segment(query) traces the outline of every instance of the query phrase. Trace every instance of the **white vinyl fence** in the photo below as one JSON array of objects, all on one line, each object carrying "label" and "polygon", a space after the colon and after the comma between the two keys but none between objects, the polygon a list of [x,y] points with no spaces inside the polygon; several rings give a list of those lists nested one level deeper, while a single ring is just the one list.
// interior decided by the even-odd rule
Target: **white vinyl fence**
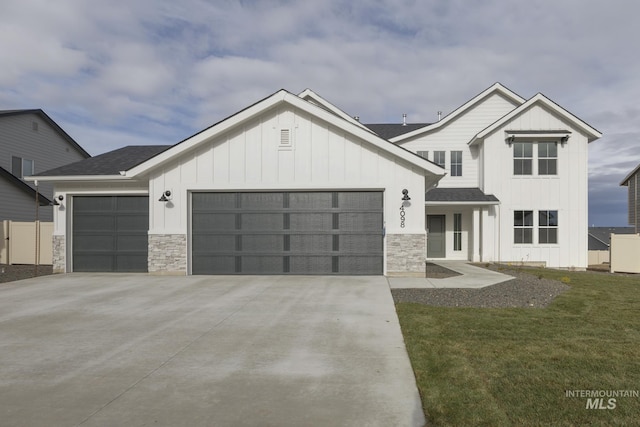
[{"label": "white vinyl fence", "polygon": [[0,263],[5,264],[40,264],[48,265],[52,264],[52,246],[53,222],[18,222],[3,220],[0,232]]},{"label": "white vinyl fence", "polygon": [[634,273],[640,273],[640,234],[611,234],[610,257],[610,270],[613,274],[615,272]]}]

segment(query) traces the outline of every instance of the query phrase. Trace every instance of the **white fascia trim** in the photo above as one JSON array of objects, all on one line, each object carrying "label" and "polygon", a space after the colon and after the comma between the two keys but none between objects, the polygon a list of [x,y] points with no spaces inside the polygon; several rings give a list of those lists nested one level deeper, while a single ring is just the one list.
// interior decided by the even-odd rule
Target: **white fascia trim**
[{"label": "white fascia trim", "polygon": [[628,183],[634,175],[635,174],[640,171],[640,164],[630,173],[621,181],[620,186],[628,186]]},{"label": "white fascia trim", "polygon": [[437,122],[405,134],[390,139],[391,142],[398,143],[402,141],[416,136],[426,132],[435,130],[445,125],[464,113],[473,106],[485,98],[494,93],[499,93],[518,104],[523,104],[526,100],[499,83],[496,83],[461,106]]},{"label": "white fascia trim", "polygon": [[131,178],[120,175],[80,175],[76,176],[32,176],[24,177],[25,181],[45,181],[43,182],[52,181],[74,181],[78,182],[85,181],[122,181],[131,180]]},{"label": "white fascia trim", "polygon": [[[357,120],[328,101],[310,89],[307,88],[297,96],[309,102],[312,102],[324,108],[342,118],[372,133],[375,133],[372,131]],[[309,101],[310,98],[313,101]]]},{"label": "white fascia trim", "polygon": [[453,207],[460,206],[475,206],[496,205],[500,205],[500,201],[471,201],[467,202],[425,202],[425,206],[449,206]]},{"label": "white fascia trim", "polygon": [[505,124],[531,107],[535,104],[539,103],[550,109],[554,113],[573,124],[577,128],[581,130],[589,136],[588,141],[590,142],[603,136],[599,131],[589,125],[568,111],[546,97],[543,94],[539,93],[492,124],[474,136],[468,145],[473,145],[482,140]]},{"label": "white fascia trim", "polygon": [[379,137],[366,128],[355,126],[351,123],[322,108],[284,90],[280,91],[258,103],[199,133],[135,167],[125,172],[130,179],[145,173],[151,169],[171,160],[175,157],[188,150],[227,131],[233,127],[255,116],[280,103],[287,103],[340,129],[366,141],[378,148],[404,160],[417,167],[438,176],[443,176],[446,172],[438,166],[403,148],[397,146]]}]

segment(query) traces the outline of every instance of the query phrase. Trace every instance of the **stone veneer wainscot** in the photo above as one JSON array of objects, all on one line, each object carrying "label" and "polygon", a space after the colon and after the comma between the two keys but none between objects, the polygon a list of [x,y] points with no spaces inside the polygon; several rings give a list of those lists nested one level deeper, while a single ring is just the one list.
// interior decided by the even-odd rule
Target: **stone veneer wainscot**
[{"label": "stone veneer wainscot", "polygon": [[65,236],[61,235],[54,235],[52,241],[53,246],[52,250],[53,258],[52,262],[53,264],[53,273],[66,273],[66,256],[65,252],[66,248],[65,241]]},{"label": "stone veneer wainscot", "polygon": [[392,276],[402,275],[419,276],[424,276],[425,272],[426,250],[426,234],[389,234],[386,236],[387,244],[387,275]]},{"label": "stone veneer wainscot", "polygon": [[150,234],[148,242],[148,269],[149,273],[162,274],[186,274],[187,268],[187,240],[186,235],[180,234]]}]

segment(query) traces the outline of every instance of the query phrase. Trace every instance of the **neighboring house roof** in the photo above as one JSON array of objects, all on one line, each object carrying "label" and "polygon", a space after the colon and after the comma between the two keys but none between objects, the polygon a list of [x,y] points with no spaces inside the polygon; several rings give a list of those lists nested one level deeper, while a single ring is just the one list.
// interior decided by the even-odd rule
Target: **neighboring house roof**
[{"label": "neighboring house roof", "polygon": [[[19,190],[23,192],[29,196],[35,201],[36,193],[35,189],[30,186],[20,179],[5,169],[0,166],[0,177],[13,186]],[[38,198],[40,206],[50,205],[51,201],[40,193],[38,193]]]},{"label": "neighboring house roof", "polygon": [[588,248],[590,250],[609,250],[610,242],[610,234],[634,234],[635,231],[633,227],[589,227],[588,232],[589,241]]},{"label": "neighboring house roof", "polygon": [[409,132],[412,132],[416,130],[430,125],[429,123],[415,123],[411,124],[365,124],[365,126],[382,138],[389,140]]},{"label": "neighboring house roof", "polygon": [[166,150],[172,145],[151,145],[149,146],[128,146],[93,157],[33,175],[33,177],[46,176],[58,177],[67,176],[79,176],[96,175],[100,176],[119,175],[121,171],[130,169]]},{"label": "neighboring house roof", "polygon": [[488,195],[478,188],[434,188],[426,192],[425,197],[426,204],[471,204],[475,205],[482,204],[499,204],[499,200],[493,195]]},{"label": "neighboring house roof", "polygon": [[[588,138],[589,143],[603,136],[599,131],[589,125],[542,94],[539,93],[534,96],[477,134],[472,139],[468,145],[473,145],[481,141],[494,132],[507,124],[511,120],[529,109],[536,104],[540,104],[570,123],[585,133]],[[553,132],[558,133],[566,133],[566,130],[546,130],[545,133]]]},{"label": "neighboring house roof", "polygon": [[628,186],[629,184],[630,179],[637,173],[640,172],[640,164],[630,173],[621,181],[620,186]]},{"label": "neighboring house roof", "polygon": [[55,130],[73,147],[82,155],[87,158],[91,157],[89,153],[84,150],[73,138],[69,135],[54,121],[41,109],[26,109],[22,110],[0,110],[0,117],[4,117],[18,115],[31,114],[35,114],[39,116],[46,122]]},{"label": "neighboring house roof", "polygon": [[494,84],[437,122],[427,126],[422,127],[411,132],[405,133],[390,139],[392,142],[397,143],[419,135],[425,132],[429,132],[439,128],[447,124],[463,114],[483,100],[492,95],[497,93],[509,99],[516,104],[521,104],[525,102],[525,99],[521,97],[498,82]]}]

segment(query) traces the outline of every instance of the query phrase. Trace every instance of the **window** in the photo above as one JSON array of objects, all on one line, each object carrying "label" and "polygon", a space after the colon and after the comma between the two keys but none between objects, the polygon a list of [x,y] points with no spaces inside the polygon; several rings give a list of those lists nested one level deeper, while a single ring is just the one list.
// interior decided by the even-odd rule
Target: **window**
[{"label": "window", "polygon": [[425,159],[428,159],[428,151],[417,151],[417,154]]},{"label": "window", "polygon": [[34,161],[14,156],[12,156],[12,174],[20,178],[34,174]]},{"label": "window", "polygon": [[519,244],[529,244],[533,243],[533,211],[514,211],[514,243]]},{"label": "window", "polygon": [[462,176],[462,151],[451,151],[451,176]]},{"label": "window", "polygon": [[462,214],[458,213],[454,213],[454,242],[453,246],[455,251],[462,251]]},{"label": "window", "polygon": [[445,151],[434,151],[434,163],[444,168],[445,166]]},{"label": "window", "polygon": [[533,157],[533,143],[527,142],[518,142],[513,144],[514,154],[514,175],[532,175],[533,171],[532,169]]},{"label": "window", "polygon": [[557,244],[558,212],[556,211],[539,211],[539,244]]},{"label": "window", "polygon": [[557,142],[539,142],[538,145],[538,175],[557,175]]}]

